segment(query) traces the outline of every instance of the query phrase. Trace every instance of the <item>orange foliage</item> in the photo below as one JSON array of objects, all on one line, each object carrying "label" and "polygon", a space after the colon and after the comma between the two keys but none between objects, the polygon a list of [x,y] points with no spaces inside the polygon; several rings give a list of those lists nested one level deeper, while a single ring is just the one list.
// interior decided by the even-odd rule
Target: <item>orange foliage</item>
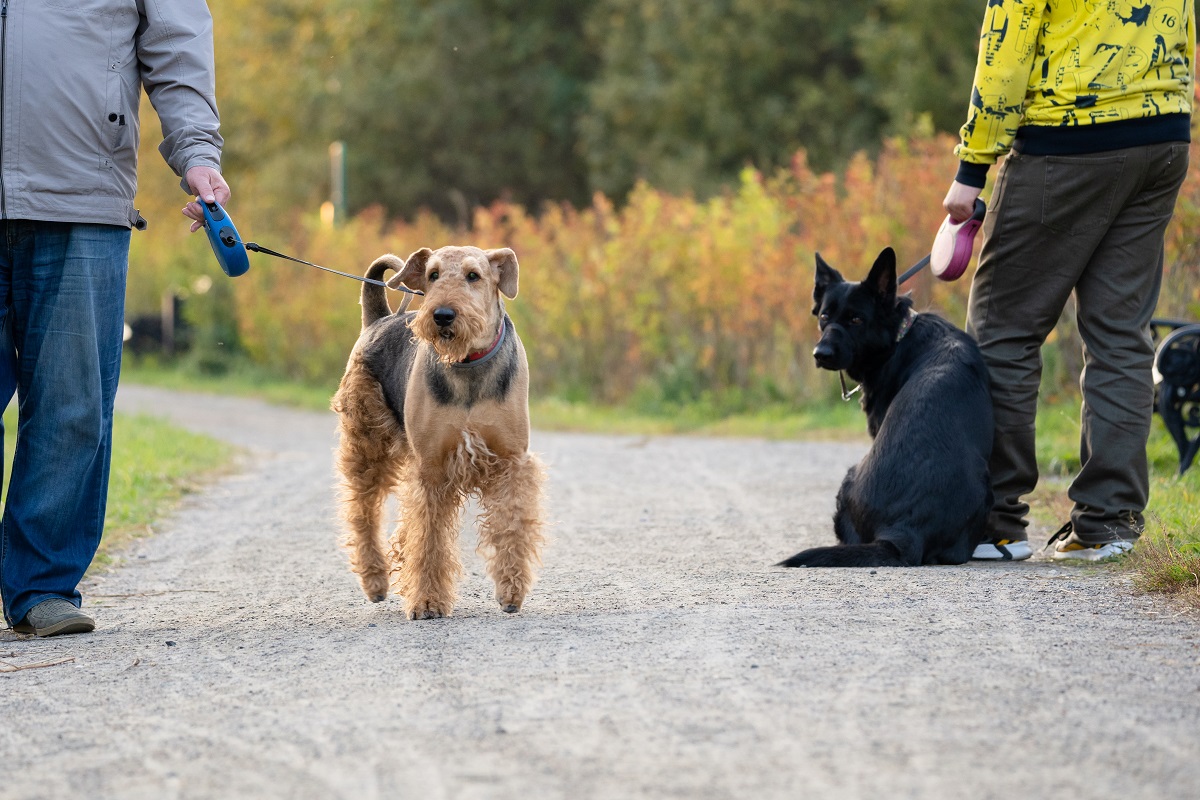
[{"label": "orange foliage", "polygon": [[[943,214],[940,203],[956,169],[949,137],[888,141],[877,158],[856,157],[841,176],[814,173],[800,152],[789,169],[768,177],[747,169],[738,185],[707,201],[665,194],[645,185],[638,186],[621,209],[599,194],[586,209],[554,204],[535,217],[514,204],[498,203],[475,211],[471,232],[457,231],[426,215],[410,222],[387,223],[378,211],[365,212],[337,230],[298,220],[285,237],[291,251],[318,263],[364,267],[384,251],[406,256],[418,247],[457,244],[514,248],[520,260],[520,295],[508,303],[529,352],[534,391],[619,403],[648,388],[687,399],[706,397],[727,405],[774,399],[799,402],[830,395],[837,381],[813,368],[810,353],[817,337],[811,307],[814,253],[818,252],[850,279],[861,278],[883,246],[894,247],[902,270],[926,254]],[[330,381],[339,376],[359,327],[358,292],[340,279],[307,268],[279,263],[257,267],[237,284],[238,321],[243,344],[253,359],[296,377]],[[1200,179],[1187,182],[1168,240],[1165,312],[1197,317]],[[939,283],[925,270],[907,284],[919,309],[936,309],[961,326],[970,281]]]}]

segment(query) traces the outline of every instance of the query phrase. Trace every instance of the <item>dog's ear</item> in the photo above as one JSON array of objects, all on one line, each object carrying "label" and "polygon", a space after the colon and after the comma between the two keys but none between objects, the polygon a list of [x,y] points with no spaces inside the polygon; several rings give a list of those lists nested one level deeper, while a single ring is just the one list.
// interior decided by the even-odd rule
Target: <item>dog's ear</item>
[{"label": "dog's ear", "polygon": [[424,291],[426,287],[426,268],[428,259],[432,256],[433,252],[430,248],[425,247],[414,252],[406,259],[403,270],[395,277],[390,280],[389,285],[393,282],[401,283],[416,291]]},{"label": "dog's ear", "polygon": [[831,286],[844,281],[840,273],[824,261],[818,252],[815,254],[816,268],[813,296],[814,304],[812,311],[813,315],[818,315],[821,303],[826,290]]},{"label": "dog's ear", "polygon": [[508,298],[515,298],[518,291],[518,262],[514,251],[509,248],[503,248],[484,251],[489,263],[499,272],[498,290]]},{"label": "dog's ear", "polygon": [[887,247],[879,254],[864,283],[878,295],[885,305],[889,306],[894,303],[897,289],[896,262],[896,256],[894,251],[891,247]]}]

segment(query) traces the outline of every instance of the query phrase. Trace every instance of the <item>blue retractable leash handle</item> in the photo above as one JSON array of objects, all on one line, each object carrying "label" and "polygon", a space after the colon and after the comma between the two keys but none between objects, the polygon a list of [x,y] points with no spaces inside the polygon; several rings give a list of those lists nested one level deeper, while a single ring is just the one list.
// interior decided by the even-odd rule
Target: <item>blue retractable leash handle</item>
[{"label": "blue retractable leash handle", "polygon": [[249,271],[248,255],[234,224],[222,207],[216,202],[209,203],[200,201],[205,220],[205,227],[209,242],[221,268],[228,277],[237,277]]},{"label": "blue retractable leash handle", "polygon": [[328,272],[362,282],[420,296],[425,293],[399,285],[393,286],[384,282],[328,268],[274,251],[252,242],[243,242],[228,214],[219,203],[200,202],[205,220],[204,225],[209,242],[221,268],[228,277],[237,277],[246,273],[249,269],[248,251],[256,252],[303,264]]}]

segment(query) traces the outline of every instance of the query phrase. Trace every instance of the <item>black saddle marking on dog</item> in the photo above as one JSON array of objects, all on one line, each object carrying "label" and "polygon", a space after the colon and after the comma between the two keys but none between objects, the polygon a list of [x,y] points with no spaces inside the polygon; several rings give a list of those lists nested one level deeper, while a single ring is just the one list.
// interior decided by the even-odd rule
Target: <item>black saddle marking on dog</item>
[{"label": "black saddle marking on dog", "polygon": [[506,314],[503,321],[506,328],[500,351],[486,361],[468,364],[447,365],[437,360],[433,353],[429,350],[425,371],[425,381],[431,396],[439,405],[471,407],[481,402],[490,401],[502,403],[506,400],[519,367],[517,350],[515,342],[515,329],[510,318]]}]

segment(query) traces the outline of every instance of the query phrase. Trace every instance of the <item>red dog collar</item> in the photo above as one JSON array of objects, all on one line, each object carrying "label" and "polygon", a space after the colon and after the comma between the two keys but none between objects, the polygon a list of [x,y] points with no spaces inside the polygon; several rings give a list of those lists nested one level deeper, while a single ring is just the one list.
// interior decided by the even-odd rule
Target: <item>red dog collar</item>
[{"label": "red dog collar", "polygon": [[469,364],[483,360],[492,355],[498,348],[504,336],[505,328],[505,323],[502,319],[500,327],[492,343],[486,350],[476,351],[468,354],[459,364]]}]

